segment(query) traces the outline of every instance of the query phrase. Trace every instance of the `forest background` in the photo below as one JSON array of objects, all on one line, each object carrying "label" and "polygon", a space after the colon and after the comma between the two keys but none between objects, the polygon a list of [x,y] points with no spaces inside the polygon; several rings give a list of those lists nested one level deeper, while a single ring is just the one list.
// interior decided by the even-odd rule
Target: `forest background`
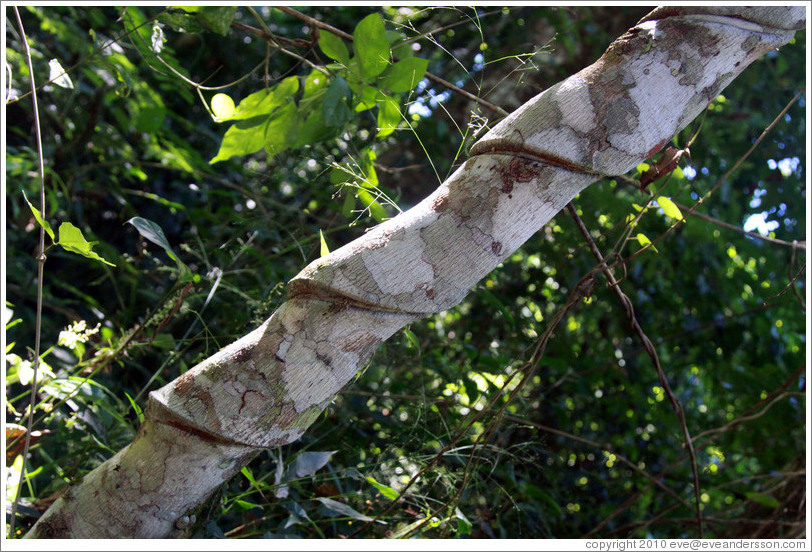
[{"label": "forest background", "polygon": [[[800,31],[792,43],[750,66],[672,145],[682,148],[695,136],[690,152],[669,177],[640,190],[647,163],[623,178],[600,181],[572,203],[599,247],[607,252],[679,400],[697,452],[694,463],[686,452],[682,428],[654,366],[571,217],[564,210],[472,291],[462,304],[396,333],[299,441],[261,455],[218,492],[200,511],[198,537],[261,537],[684,537],[697,535],[694,499],[699,498],[706,537],[798,537],[806,526],[807,365],[806,262],[807,202],[806,32]],[[40,377],[29,471],[22,490],[20,533],[66,488],[133,439],[147,394],[255,327],[281,303],[286,282],[306,264],[426,197],[461,161],[474,138],[539,91],[588,65],[652,7],[311,7],[298,11],[269,8],[53,7],[20,7],[37,79],[46,172],[46,219],[66,247],[49,247],[43,282]],[[26,199],[38,207],[37,151],[27,63],[12,7],[6,9],[4,296],[7,463],[15,482],[22,464],[18,424],[25,423],[36,327],[38,223]],[[393,54],[429,71],[418,82],[381,78],[371,99],[317,70],[333,61],[308,17],[351,34],[372,14],[381,19]],[[319,112],[323,120],[292,132],[293,118],[279,117],[279,141],[253,151],[225,138],[232,123],[214,120],[257,90],[295,85],[283,109]],[[677,212],[652,198],[670,197]],[[681,215],[702,199],[694,216]]]}]

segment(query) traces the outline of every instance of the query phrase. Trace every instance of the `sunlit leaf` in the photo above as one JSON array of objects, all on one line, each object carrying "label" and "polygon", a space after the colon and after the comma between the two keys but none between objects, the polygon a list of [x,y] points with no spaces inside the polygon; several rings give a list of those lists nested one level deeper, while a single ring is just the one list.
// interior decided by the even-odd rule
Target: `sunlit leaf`
[{"label": "sunlit leaf", "polygon": [[255,117],[257,118],[240,121],[231,126],[226,132],[221,143],[220,148],[217,154],[210,162],[210,164],[229,159],[236,156],[248,155],[256,152],[262,149],[265,144],[265,136],[268,123],[267,117]]},{"label": "sunlit leaf", "polygon": [[383,21],[379,14],[375,13],[364,18],[356,27],[353,33],[355,51],[360,65],[362,76],[366,78],[376,77],[384,71],[389,64],[390,50]]},{"label": "sunlit leaf", "polygon": [[380,83],[382,87],[396,93],[407,92],[415,88],[424,76],[428,66],[428,60],[420,58],[413,57],[396,62],[384,75]]},{"label": "sunlit leaf", "polygon": [[320,244],[320,257],[323,257],[329,254],[330,252],[323,233],[321,229],[319,230]]},{"label": "sunlit leaf", "polygon": [[88,258],[102,262],[110,266],[115,266],[115,264],[111,263],[92,251],[93,244],[87,241],[84,237],[80,229],[69,222],[63,222],[59,228],[59,239],[56,243],[67,250],[81,255]]},{"label": "sunlit leaf", "polygon": [[218,122],[230,119],[234,114],[236,110],[235,105],[233,100],[228,94],[218,93],[211,99],[211,107],[216,121]]},{"label": "sunlit leaf", "polygon": [[49,80],[54,84],[63,88],[72,89],[74,88],[72,81],[57,59],[51,59],[49,62]]},{"label": "sunlit leaf", "polygon": [[683,220],[683,216],[679,208],[674,204],[672,200],[664,196],[659,196],[655,199],[659,205],[663,210],[665,214],[671,218],[678,220]]},{"label": "sunlit leaf", "polygon": [[41,217],[40,213],[28,200],[26,195],[23,190],[23,195],[26,202],[30,208],[33,215],[40,226],[44,228],[45,232],[49,235],[52,240],[55,240],[55,235],[49,223]]},{"label": "sunlit leaf", "polygon": [[641,247],[646,247],[648,246],[656,252],[658,252],[656,247],[652,243],[648,237],[641,233],[638,233],[636,238]]},{"label": "sunlit leaf", "polygon": [[391,500],[396,500],[400,494],[396,490],[386,485],[379,483],[374,477],[370,476],[366,476],[366,480],[373,486],[385,497]]},{"label": "sunlit leaf", "polygon": [[346,65],[348,64],[350,56],[349,51],[343,39],[329,32],[320,32],[319,41],[319,46],[324,53],[332,59]]},{"label": "sunlit leaf", "polygon": [[377,137],[384,137],[389,135],[395,130],[402,119],[398,104],[393,98],[386,96],[383,101],[379,102],[378,107],[377,125],[378,127]]}]

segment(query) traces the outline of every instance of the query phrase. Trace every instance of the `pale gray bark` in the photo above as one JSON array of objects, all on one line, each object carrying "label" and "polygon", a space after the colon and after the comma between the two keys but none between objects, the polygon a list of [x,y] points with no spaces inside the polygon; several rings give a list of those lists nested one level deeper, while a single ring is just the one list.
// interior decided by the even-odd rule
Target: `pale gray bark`
[{"label": "pale gray bark", "polygon": [[472,148],[470,159],[419,205],[370,231],[366,235],[309,265],[289,283],[289,298],[263,325],[149,396],[146,420],[135,441],[62,496],[32,529],[26,537],[160,537],[181,534],[189,512],[261,450],[297,440],[380,344],[410,321],[456,306],[476,283],[497,266],[588,185],[604,176],[623,174],[658,151],[705,108],[743,69],[763,54],[785,44],[806,24],[804,7],[660,7],[615,42],[597,62],[532,99],[495,127]]}]

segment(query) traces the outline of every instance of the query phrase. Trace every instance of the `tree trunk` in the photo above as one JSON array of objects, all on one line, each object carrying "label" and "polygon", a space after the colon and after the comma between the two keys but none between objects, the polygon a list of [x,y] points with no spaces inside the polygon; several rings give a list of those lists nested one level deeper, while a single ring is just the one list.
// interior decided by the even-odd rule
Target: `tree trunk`
[{"label": "tree trunk", "polygon": [[410,210],[382,224],[360,238],[309,265],[290,282],[288,300],[257,329],[150,395],[144,422],[135,441],[66,492],[39,520],[26,537],[161,537],[182,535],[190,512],[261,450],[296,441],[381,343],[411,321],[455,306],[483,278],[593,181],[626,172],[659,151],[681,129],[691,122],[741,71],[760,56],[788,42],[805,23],[804,7],[673,7],[657,8],[611,45],[596,63],[533,98],[494,128],[472,148],[470,158],[430,196]]}]

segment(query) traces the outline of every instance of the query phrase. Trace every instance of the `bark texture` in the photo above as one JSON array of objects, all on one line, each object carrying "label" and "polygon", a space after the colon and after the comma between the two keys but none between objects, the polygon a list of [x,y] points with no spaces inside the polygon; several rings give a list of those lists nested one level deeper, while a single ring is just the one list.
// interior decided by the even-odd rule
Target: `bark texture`
[{"label": "bark texture", "polygon": [[357,240],[312,263],[290,282],[288,300],[260,327],[149,396],[146,419],[135,441],[61,497],[32,529],[26,537],[161,537],[182,535],[191,511],[262,449],[296,441],[380,344],[410,321],[456,306],[475,285],[586,187],[604,176],[623,174],[661,149],[679,130],[688,125],[750,62],[786,43],[806,24],[804,7],[755,7],[666,7],[656,9],[614,43],[597,62],[536,96],[496,126],[472,148],[470,158],[431,195],[412,209],[380,225]]}]

